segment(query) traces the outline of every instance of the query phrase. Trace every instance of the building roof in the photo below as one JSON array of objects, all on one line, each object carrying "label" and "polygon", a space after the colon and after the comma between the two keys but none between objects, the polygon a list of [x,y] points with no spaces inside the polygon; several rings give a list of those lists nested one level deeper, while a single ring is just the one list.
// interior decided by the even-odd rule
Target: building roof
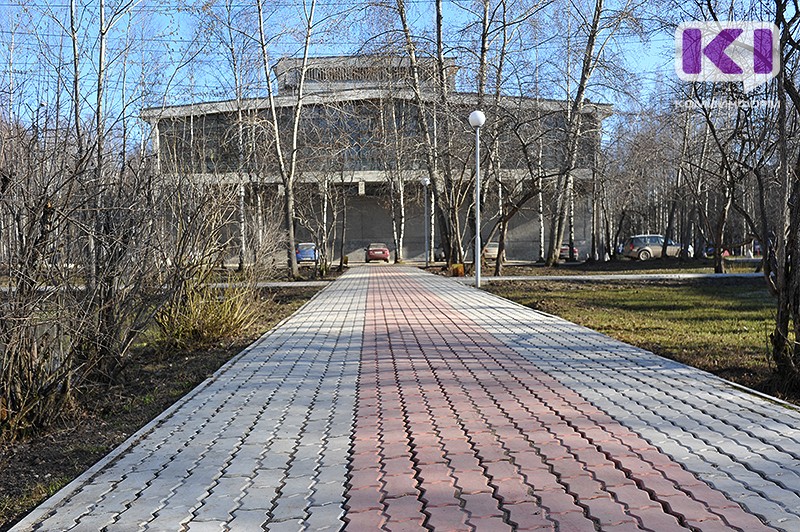
[{"label": "building roof", "polygon": [[[306,63],[306,77],[303,86],[303,105],[329,104],[370,100],[405,100],[412,101],[416,100],[410,59],[405,56],[377,55],[360,55],[332,57],[310,57]],[[161,119],[269,109],[269,99],[265,97],[240,100],[228,100],[162,107],[147,108],[142,111],[141,118],[154,123]],[[281,58],[273,67],[277,80],[277,95],[273,96],[276,108],[293,107],[297,102],[300,70],[304,61],[299,58]],[[547,111],[563,111],[567,105],[566,101],[518,96],[502,96],[497,104],[507,109],[537,109]],[[419,82],[423,101],[434,103],[440,99],[436,84],[436,62],[433,58],[423,57],[417,60]],[[455,79],[458,67],[454,58],[445,58],[445,64],[449,102],[456,107],[477,107],[479,99],[477,94],[455,91]],[[591,103],[587,101],[583,112],[605,118],[612,113],[612,105]],[[493,104],[480,106],[485,110],[493,108]],[[492,96],[486,96],[485,101],[493,100]]]},{"label": "building roof", "polygon": [[[358,55],[360,56],[317,57],[307,58],[305,81],[303,89],[304,93],[327,92],[352,89],[389,88],[413,88],[413,72],[410,59],[406,56],[378,55]],[[273,67],[277,78],[278,94],[293,94],[298,87],[303,60],[299,58],[282,58]],[[424,90],[432,90],[436,88],[437,74],[437,64],[434,59],[424,57],[417,60],[419,83]],[[455,79],[458,69],[454,58],[445,58],[445,64],[447,87],[451,92],[455,90]]]},{"label": "building roof", "polygon": [[[215,101],[163,107],[154,107],[143,109],[141,116],[144,120],[153,123],[166,119],[234,112],[239,110],[246,111],[264,110],[269,109],[269,98],[252,98],[252,99]],[[319,91],[303,95],[303,105],[333,104],[355,101],[380,100],[393,99],[415,101],[415,92],[409,89],[352,88],[333,90],[325,92]],[[556,111],[565,109],[566,102],[561,100],[509,96],[502,96],[498,102],[500,106],[509,109],[540,109],[546,111]],[[452,105],[459,107],[477,106],[478,96],[474,93],[453,92],[449,96],[449,100]],[[592,115],[598,115],[601,119],[612,115],[613,105],[586,101],[583,112]],[[297,95],[282,95],[273,97],[277,108],[294,106],[297,101]],[[438,96],[434,91],[422,93],[423,100],[432,103],[438,100]],[[492,109],[494,102],[483,106],[484,109]],[[485,97],[487,102],[491,102],[492,97]]]}]

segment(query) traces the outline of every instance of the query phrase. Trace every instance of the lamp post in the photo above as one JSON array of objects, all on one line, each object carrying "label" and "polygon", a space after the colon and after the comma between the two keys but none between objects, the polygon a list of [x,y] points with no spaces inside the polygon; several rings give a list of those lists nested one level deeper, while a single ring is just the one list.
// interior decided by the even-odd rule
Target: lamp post
[{"label": "lamp post", "polygon": [[428,204],[429,204],[428,195],[429,194],[428,187],[431,182],[429,177],[424,177],[419,179],[424,188],[425,204],[424,219],[425,249],[424,247],[425,261],[425,268],[429,266],[430,253],[429,234],[429,217],[428,213],[429,209]]},{"label": "lamp post", "polygon": [[475,287],[480,289],[481,281],[481,238],[480,197],[481,188],[480,165],[480,128],[484,125],[486,118],[483,112],[476,110],[469,115],[469,123],[475,131],[475,231],[474,257],[475,273]]}]

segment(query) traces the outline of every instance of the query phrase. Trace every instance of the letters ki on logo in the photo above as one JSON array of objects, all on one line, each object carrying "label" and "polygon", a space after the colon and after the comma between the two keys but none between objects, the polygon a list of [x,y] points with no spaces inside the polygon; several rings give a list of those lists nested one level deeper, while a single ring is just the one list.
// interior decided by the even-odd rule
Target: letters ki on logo
[{"label": "letters ki on logo", "polygon": [[679,78],[685,81],[716,82],[743,82],[745,91],[749,92],[755,87],[768,81],[777,75],[780,68],[778,28],[774,24],[756,21],[741,21],[739,22],[685,22],[679,25],[675,35],[676,57],[675,67]]}]

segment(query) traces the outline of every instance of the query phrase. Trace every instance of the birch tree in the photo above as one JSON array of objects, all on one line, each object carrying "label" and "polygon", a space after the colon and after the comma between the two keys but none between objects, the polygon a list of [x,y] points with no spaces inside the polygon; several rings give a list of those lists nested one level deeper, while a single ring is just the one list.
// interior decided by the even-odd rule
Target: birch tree
[{"label": "birch tree", "polygon": [[[298,169],[298,143],[304,100],[304,93],[312,35],[317,27],[315,17],[317,0],[303,0],[300,6],[304,24],[302,35],[301,59],[296,74],[297,83],[293,95],[294,101],[289,122],[281,124],[272,82],[273,78],[270,65],[269,42],[266,32],[264,4],[263,0],[256,0],[258,13],[259,43],[263,72],[267,88],[270,114],[269,119],[274,137],[274,147],[284,191],[284,208],[287,233],[287,255],[290,276],[297,279],[299,272],[295,252],[296,243],[295,228],[295,185]],[[284,147],[284,142],[281,136],[281,127],[287,127],[291,130],[288,146]]]},{"label": "birch tree", "polygon": [[[639,4],[632,0],[626,1],[609,8],[603,0],[594,0],[591,17],[582,20],[578,30],[582,32],[581,38],[584,42],[580,55],[580,68],[574,94],[569,88],[567,92],[568,106],[565,121],[563,159],[557,187],[555,203],[556,207],[550,225],[550,238],[546,262],[550,266],[556,263],[567,226],[567,218],[570,214],[574,187],[574,175],[581,139],[587,126],[584,122],[584,109],[587,90],[606,50],[611,44],[621,28],[628,22],[635,19],[635,12]],[[574,241],[571,237],[569,244],[570,259],[573,260]],[[582,16],[577,10],[571,9],[566,16],[572,14]],[[567,80],[572,76],[571,72],[566,72]],[[588,125],[590,129],[596,126]]]},{"label": "birch tree", "polygon": [[768,281],[776,293],[777,303],[775,328],[770,335],[772,360],[776,363],[776,372],[794,384],[800,379],[800,159],[795,142],[790,136],[795,129],[800,113],[800,89],[795,81],[800,50],[800,13],[793,4],[784,0],[776,0],[775,5],[775,21],[780,31],[780,51],[782,66],[777,78],[777,96],[779,105],[777,118],[778,152],[779,169],[777,174],[780,193],[779,208],[774,239],[767,241],[768,254],[774,254],[774,268],[764,268]]}]

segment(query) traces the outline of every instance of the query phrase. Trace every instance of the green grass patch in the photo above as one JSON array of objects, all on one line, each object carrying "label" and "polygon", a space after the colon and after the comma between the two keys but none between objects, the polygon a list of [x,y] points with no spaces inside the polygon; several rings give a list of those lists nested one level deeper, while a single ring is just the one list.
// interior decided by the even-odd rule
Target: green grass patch
[{"label": "green grass patch", "polygon": [[[503,267],[503,275],[516,276],[561,276],[582,275],[631,274],[714,274],[713,259],[700,259],[680,260],[676,258],[656,259],[641,261],[622,258],[617,260],[605,262],[560,263],[551,267],[547,267],[542,264],[509,264]],[[759,265],[759,260],[755,259],[736,258],[725,259],[726,273],[753,273]],[[492,262],[487,269],[487,274],[491,274],[494,268]]]},{"label": "green grass patch", "polygon": [[591,283],[520,281],[490,285],[488,290],[532,308],[556,315],[661,355],[704,370],[749,387],[796,402],[800,396],[796,390],[785,389],[775,377],[769,358],[769,337],[774,324],[774,302],[761,279],[710,279],[697,281],[652,283],[614,282]]}]

